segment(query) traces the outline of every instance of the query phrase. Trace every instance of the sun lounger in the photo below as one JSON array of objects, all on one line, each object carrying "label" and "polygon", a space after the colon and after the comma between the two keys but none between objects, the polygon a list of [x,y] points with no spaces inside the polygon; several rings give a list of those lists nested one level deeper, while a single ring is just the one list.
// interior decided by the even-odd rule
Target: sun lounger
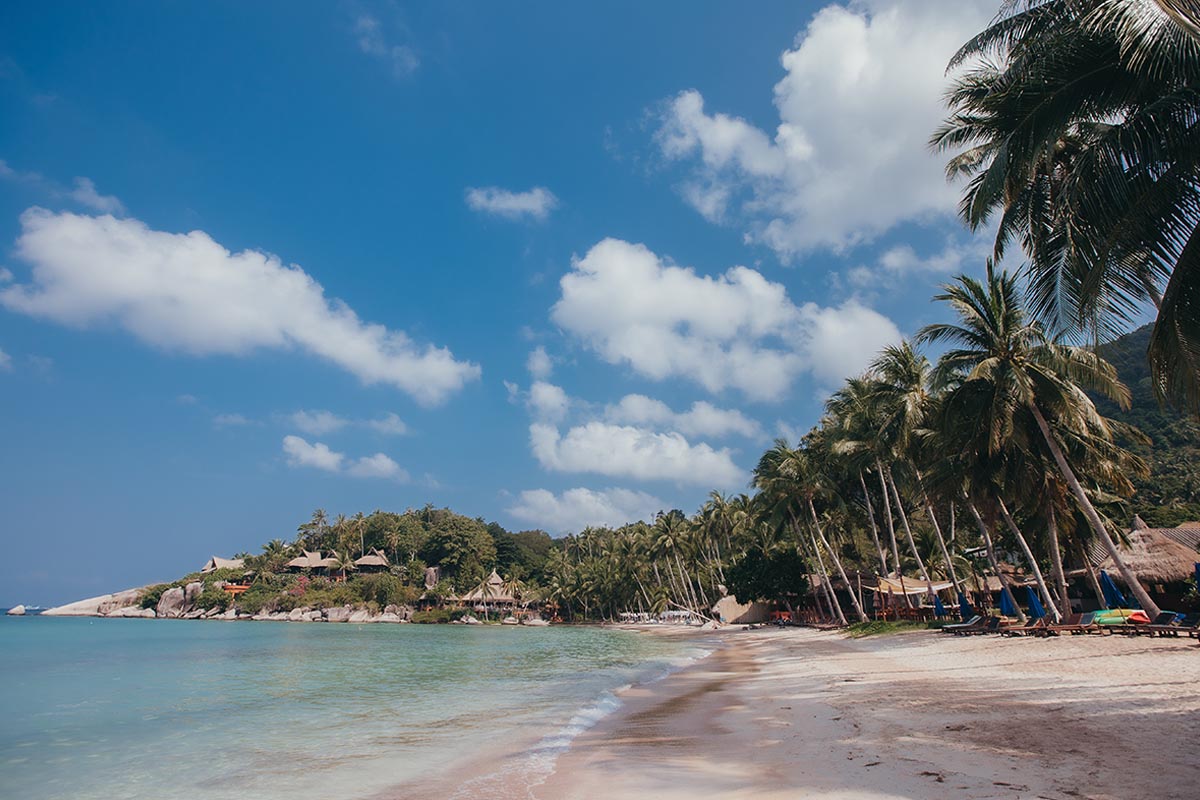
[{"label": "sun lounger", "polygon": [[982,625],[975,627],[964,629],[958,635],[979,635],[993,633],[998,633],[1001,629],[1002,617],[989,617]]},{"label": "sun lounger", "polygon": [[944,633],[956,634],[962,630],[974,627],[981,627],[984,622],[984,618],[980,615],[976,615],[966,622],[947,625],[943,626],[940,630]]},{"label": "sun lounger", "polygon": [[1138,635],[1160,635],[1165,636],[1178,635],[1178,616],[1175,612],[1165,611],[1158,614],[1149,624],[1137,624],[1129,626],[1129,632]]},{"label": "sun lounger", "polygon": [[1036,635],[1040,630],[1046,626],[1046,619],[1043,617],[1029,619],[1024,625],[1012,626],[1000,630],[1001,634],[1007,636],[1017,636]]},{"label": "sun lounger", "polygon": [[1069,633],[1074,635],[1097,631],[1097,627],[1093,622],[1094,613],[1086,613],[1082,614],[1072,614],[1062,624],[1045,626],[1044,635],[1059,635],[1063,633]]}]

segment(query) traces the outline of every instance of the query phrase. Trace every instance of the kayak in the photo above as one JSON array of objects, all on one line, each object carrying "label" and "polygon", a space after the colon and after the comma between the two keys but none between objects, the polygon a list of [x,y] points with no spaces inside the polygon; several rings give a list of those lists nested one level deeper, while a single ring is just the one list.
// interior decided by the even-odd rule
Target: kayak
[{"label": "kayak", "polygon": [[1147,624],[1151,621],[1144,611],[1135,609],[1112,609],[1095,612],[1093,619],[1093,624],[1104,625]]}]

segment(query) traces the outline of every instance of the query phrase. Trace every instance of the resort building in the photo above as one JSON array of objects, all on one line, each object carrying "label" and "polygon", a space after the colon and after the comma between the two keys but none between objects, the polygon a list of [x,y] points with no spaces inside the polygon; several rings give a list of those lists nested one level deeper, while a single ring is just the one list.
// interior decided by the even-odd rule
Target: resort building
[{"label": "resort building", "polygon": [[222,558],[214,555],[206,562],[200,571],[203,574],[211,573],[216,570],[225,568],[240,569],[244,568],[244,560],[239,558],[231,559]]}]

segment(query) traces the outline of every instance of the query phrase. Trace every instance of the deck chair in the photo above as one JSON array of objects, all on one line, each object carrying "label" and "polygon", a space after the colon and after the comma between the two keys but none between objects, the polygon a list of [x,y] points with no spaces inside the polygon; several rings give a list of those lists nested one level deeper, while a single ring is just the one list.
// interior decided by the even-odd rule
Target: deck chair
[{"label": "deck chair", "polygon": [[1024,625],[1012,626],[1000,629],[1000,633],[1005,636],[1017,636],[1036,635],[1037,632],[1046,626],[1046,621],[1045,617],[1029,618]]},{"label": "deck chair", "polygon": [[983,616],[976,615],[964,623],[957,623],[943,626],[940,630],[944,633],[948,633],[955,634],[964,629],[977,626],[983,624]]}]

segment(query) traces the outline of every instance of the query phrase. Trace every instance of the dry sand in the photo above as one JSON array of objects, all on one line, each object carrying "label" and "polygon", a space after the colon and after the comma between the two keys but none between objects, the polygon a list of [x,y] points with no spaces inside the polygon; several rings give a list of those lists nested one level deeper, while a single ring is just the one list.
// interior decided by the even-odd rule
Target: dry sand
[{"label": "dry sand", "polygon": [[622,709],[576,739],[548,781],[534,790],[540,800],[575,798],[922,798],[1063,798],[1193,800],[1200,797],[1200,649],[1194,640],[1085,636],[1038,639],[987,637],[956,638],[928,631],[850,641],[840,634],[791,629],[729,633],[715,655],[652,686],[630,690]]}]

